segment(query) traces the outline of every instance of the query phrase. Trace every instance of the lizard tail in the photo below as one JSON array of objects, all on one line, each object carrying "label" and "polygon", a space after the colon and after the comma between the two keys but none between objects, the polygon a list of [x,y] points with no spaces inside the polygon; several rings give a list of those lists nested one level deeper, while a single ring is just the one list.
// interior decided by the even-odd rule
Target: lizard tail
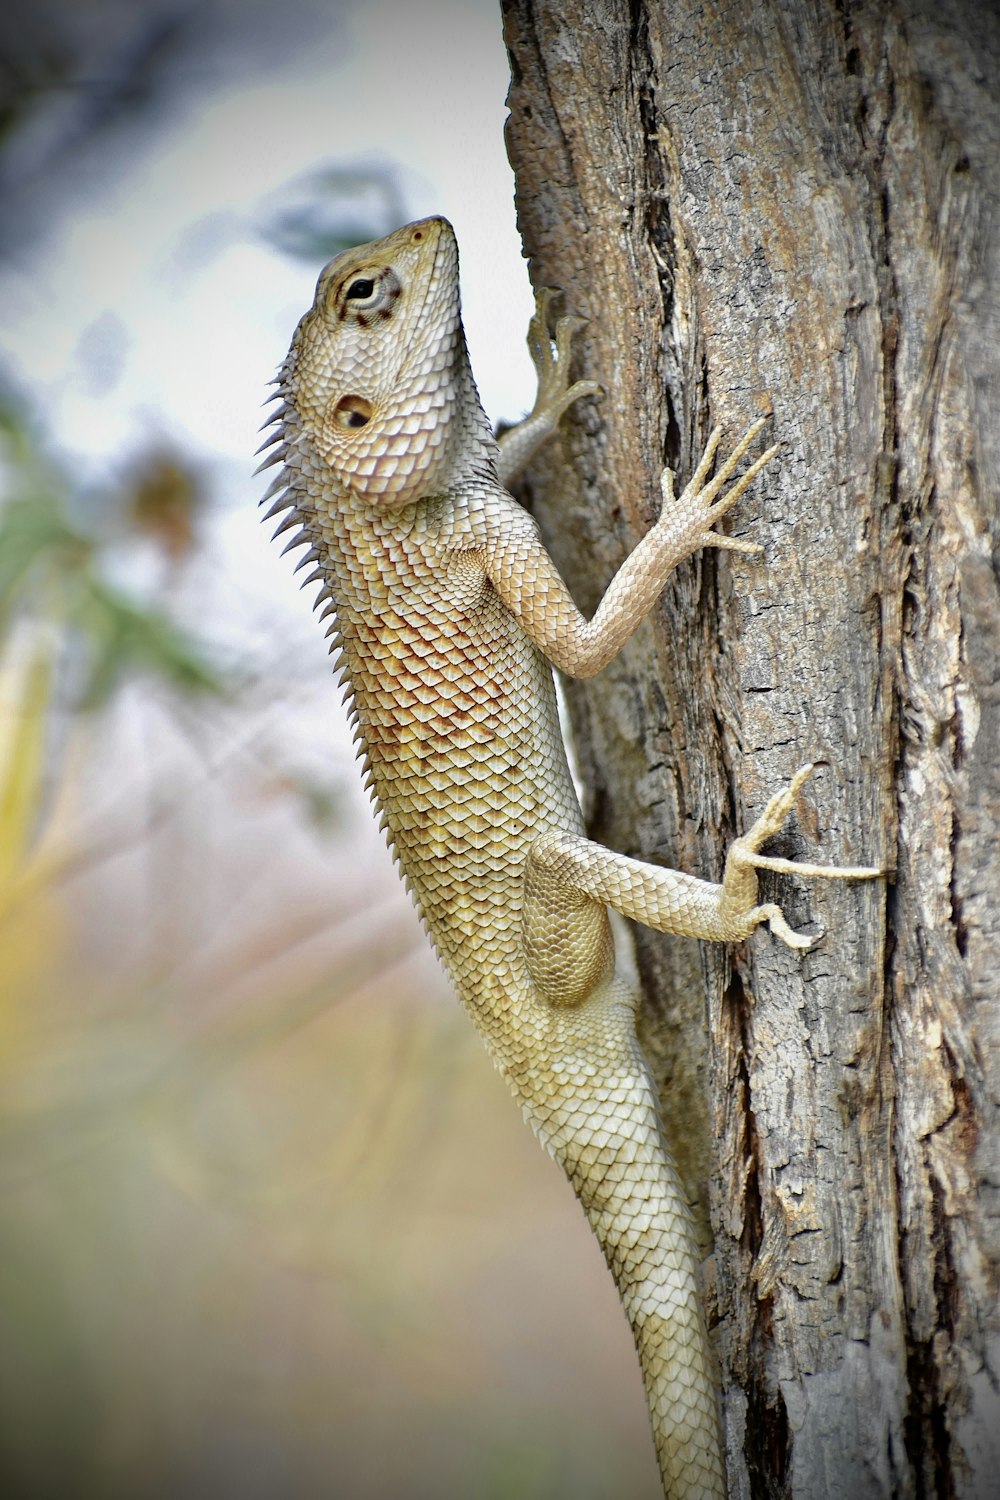
[{"label": "lizard tail", "polygon": [[615,1280],[636,1341],[666,1500],[725,1500],[726,1493],[716,1381],[704,1323],[691,1218],[673,1158],[663,1137],[653,1085],[636,1041],[632,1043],[620,1074],[609,1077],[605,1052],[597,1073],[569,1048],[551,1062],[548,1082],[555,1088],[521,1093],[527,1119],[571,1180]]}]

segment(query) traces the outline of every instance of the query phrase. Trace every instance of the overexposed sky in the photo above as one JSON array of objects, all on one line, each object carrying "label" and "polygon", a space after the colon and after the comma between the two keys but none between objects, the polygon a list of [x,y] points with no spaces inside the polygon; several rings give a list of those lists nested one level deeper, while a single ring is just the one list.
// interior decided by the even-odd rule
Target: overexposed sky
[{"label": "overexposed sky", "polygon": [[285,257],[262,240],[257,227],[276,195],[312,170],[369,162],[396,162],[407,218],[443,211],[455,224],[461,249],[466,320],[479,387],[490,416],[514,418],[531,404],[534,384],[524,342],[531,301],[514,220],[513,183],[503,147],[507,67],[496,0],[437,0],[405,6],[394,0],[325,4],[296,0],[284,12],[307,20],[302,46],[284,46],[266,67],[230,68],[221,80],[207,67],[203,86],[189,58],[179,105],[127,151],[109,150],[105,171],[91,159],[85,181],[51,193],[41,232],[0,268],[0,361],[41,410],[46,429],[63,454],[91,476],[158,435],[215,464],[223,495],[246,474],[265,387],[310,301],[318,267]]},{"label": "overexposed sky", "polygon": [[[73,20],[103,14],[106,31],[89,36],[78,85],[41,96],[39,111],[5,147],[3,181],[8,219],[0,228],[0,380],[20,390],[85,505],[115,491],[133,454],[173,448],[206,477],[212,503],[199,517],[199,547],[171,586],[170,607],[181,625],[207,640],[213,650],[310,683],[301,724],[283,699],[274,705],[286,759],[351,768],[354,747],[329,676],[326,640],[311,614],[315,586],[300,594],[290,559],[260,523],[257,505],[271,475],[253,476],[267,387],[313,294],[319,267],[276,250],[260,230],[309,174],[368,164],[395,165],[403,220],[441,211],[455,223],[462,255],[463,293],[473,364],[486,410],[493,419],[519,417],[534,400],[534,379],[524,341],[532,303],[515,224],[512,177],[503,146],[507,65],[496,0],[338,0],[208,0],[200,10],[176,12],[202,25],[168,53],[168,89],[87,137],[73,134],[92,85],[113,81],[113,44],[129,47],[152,15],[172,14],[172,0],[87,0],[93,11],[72,0],[45,0]],[[163,581],[162,557],[136,545],[107,557],[121,586],[140,597]]]}]

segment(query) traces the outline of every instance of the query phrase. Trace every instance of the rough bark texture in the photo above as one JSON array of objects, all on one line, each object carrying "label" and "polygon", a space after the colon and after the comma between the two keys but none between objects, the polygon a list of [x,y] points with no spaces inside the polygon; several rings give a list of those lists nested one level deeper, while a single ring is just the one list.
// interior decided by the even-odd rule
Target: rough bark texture
[{"label": "rough bark texture", "polygon": [[582,607],[593,607],[612,572],[653,518],[664,460],[686,477],[712,423],[733,436],[770,407],[783,452],[739,509],[730,529],[767,547],[760,563],[707,552],[682,569],[654,622],[600,678],[568,693],[594,836],[616,848],[717,878],[725,845],[801,762],[826,761],[779,852],[839,862],[882,861],[895,875],[887,888],[762,881],[795,926],[822,925],[825,940],[802,960],[762,935],[732,953],[637,933],[649,1048],[658,1060],[672,1133],[716,1244],[710,1304],[723,1378],[733,1494],[815,1496],[991,1496],[1000,1482],[998,1291],[1000,1032],[994,970],[1000,938],[1000,311],[1000,24],[983,1],[733,3],[504,0],[512,74],[508,144],[516,175],[520,224],[535,284],[562,288],[566,309],[589,320],[579,342],[579,373],[605,385],[530,477],[526,494]]}]

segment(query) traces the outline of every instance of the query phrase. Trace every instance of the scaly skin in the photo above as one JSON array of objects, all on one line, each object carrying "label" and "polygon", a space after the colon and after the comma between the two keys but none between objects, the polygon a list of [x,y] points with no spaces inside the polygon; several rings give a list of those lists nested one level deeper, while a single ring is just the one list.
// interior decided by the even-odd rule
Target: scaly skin
[{"label": "scaly skin", "polygon": [[498,447],[477,398],[460,318],[457,245],[447,221],[433,217],[339,256],[325,269],[278,377],[275,450],[262,466],[283,464],[268,494],[299,528],[288,546],[306,543],[334,625],[338,662],[348,684],[370,788],[392,847],[437,951],[535,1131],[566,1171],[603,1248],[636,1338],[666,1495],[704,1499],[726,1494],[716,1390],[703,1320],[687,1205],[660,1128],[655,1092],[635,1034],[638,993],[617,969],[607,906],[662,930],[717,941],[740,941],[762,922],[791,946],[807,947],[774,906],[757,906],[755,866],[826,876],[867,877],[877,871],[792,866],[756,852],[785,819],[810,768],[805,768],[729,853],[721,886],[628,859],[587,840],[559,729],[551,666],[580,677],[598,672],[649,612],[674,566],[703,546],[758,551],[711,530],[777,449],[766,451],[723,496],[724,485],[764,423],[756,422],[710,482],[718,431],[679,501],[665,471],[662,516],[616,574],[591,622],[579,615],[529,516],[501,486],[592,384],[566,385],[571,320],[561,320],[552,352],[543,293],[528,338],[540,377],[535,411]]}]

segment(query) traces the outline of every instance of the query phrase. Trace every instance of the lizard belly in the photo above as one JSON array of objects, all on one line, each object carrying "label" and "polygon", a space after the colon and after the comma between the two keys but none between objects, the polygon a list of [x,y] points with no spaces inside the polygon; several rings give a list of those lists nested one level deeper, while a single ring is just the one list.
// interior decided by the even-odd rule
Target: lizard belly
[{"label": "lizard belly", "polygon": [[374,618],[340,610],[344,649],[378,804],[384,809],[390,839],[433,940],[448,968],[459,971],[470,952],[478,952],[480,969],[513,976],[521,971],[521,907],[524,866],[528,850],[541,833],[557,828],[583,829],[558,727],[552,671],[491,590],[478,608],[464,615],[449,608],[387,608]]}]

